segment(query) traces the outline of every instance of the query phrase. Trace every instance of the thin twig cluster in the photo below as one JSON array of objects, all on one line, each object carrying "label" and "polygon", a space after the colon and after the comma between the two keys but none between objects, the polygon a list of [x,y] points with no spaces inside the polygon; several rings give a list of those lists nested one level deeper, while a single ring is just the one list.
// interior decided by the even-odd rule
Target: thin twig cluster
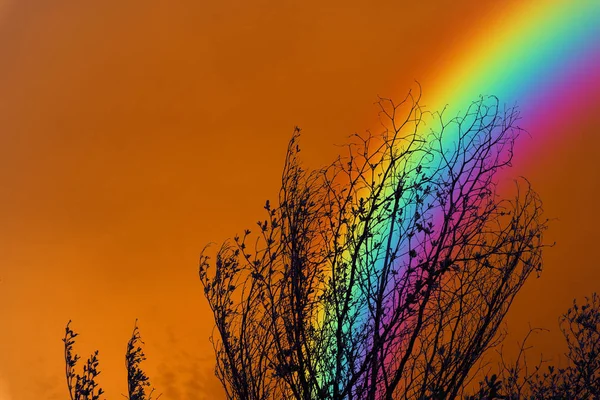
[{"label": "thin twig cluster", "polygon": [[78,354],[73,354],[73,346],[75,343],[75,337],[79,335],[73,331],[70,327],[71,320],[66,324],[65,333],[65,337],[62,339],[64,343],[64,351],[66,370],[66,379],[70,397],[71,400],[98,400],[104,392],[103,389],[99,388],[96,379],[100,373],[98,369],[99,362],[98,359],[98,349],[89,358],[83,368],[83,375],[75,374],[75,367],[80,358]]},{"label": "thin twig cluster", "polygon": [[498,373],[485,378],[476,394],[466,400],[495,399],[517,400],[522,399],[536,400],[585,399],[600,399],[600,297],[594,292],[591,297],[586,297],[581,306],[575,299],[571,308],[559,318],[559,325],[567,344],[567,365],[556,365],[542,357],[535,365],[531,366],[527,354],[533,347],[526,344],[531,334],[542,330],[538,328],[531,329],[521,344],[520,350],[514,362],[506,362],[503,355],[498,366]]},{"label": "thin twig cluster", "polygon": [[[75,337],[79,336],[70,327],[70,320],[65,327],[65,336],[62,340],[64,344],[65,371],[68,390],[71,400],[99,400],[101,395],[104,394],[104,390],[100,388],[97,382],[97,378],[100,373],[98,355],[98,349],[91,355],[83,367],[83,374],[80,375],[75,372],[75,368],[80,358],[80,356],[73,352],[73,347],[75,343]],[[139,344],[143,344],[136,321],[131,338],[128,342],[125,359],[127,372],[128,395],[124,397],[130,400],[152,400],[153,388],[147,395],[145,390],[151,386],[148,376],[143,371],[140,367],[140,363],[146,359],[142,349]],[[161,394],[156,399],[161,398]]]}]

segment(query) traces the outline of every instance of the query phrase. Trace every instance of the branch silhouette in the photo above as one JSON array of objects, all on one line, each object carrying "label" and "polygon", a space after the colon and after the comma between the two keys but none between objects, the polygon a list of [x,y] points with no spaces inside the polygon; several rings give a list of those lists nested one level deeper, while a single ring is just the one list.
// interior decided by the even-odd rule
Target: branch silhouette
[{"label": "branch silhouette", "polygon": [[[98,355],[98,349],[91,355],[84,366],[82,375],[76,374],[75,369],[80,356],[73,352],[73,348],[75,343],[75,338],[79,335],[70,328],[71,320],[66,325],[65,332],[65,336],[62,340],[64,344],[65,372],[67,385],[71,400],[99,400],[100,396],[104,394],[104,390],[100,388],[96,380],[100,373]],[[122,395],[129,400],[153,400],[152,395],[155,389],[151,389],[147,395],[145,390],[151,386],[148,376],[143,371],[140,367],[141,362],[146,359],[140,344],[143,344],[139,331],[136,320],[131,338],[128,342],[125,357],[127,373],[128,396]],[[156,400],[162,396],[158,395]]]}]

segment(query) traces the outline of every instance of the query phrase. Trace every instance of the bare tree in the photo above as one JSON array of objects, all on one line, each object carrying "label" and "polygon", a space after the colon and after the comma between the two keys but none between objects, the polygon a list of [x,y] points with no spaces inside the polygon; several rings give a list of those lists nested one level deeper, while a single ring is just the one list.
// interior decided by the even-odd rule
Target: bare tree
[{"label": "bare tree", "polygon": [[377,399],[454,398],[459,396],[482,354],[501,339],[498,329],[516,294],[533,271],[541,271],[542,234],[546,227],[539,198],[526,181],[518,183],[514,199],[500,198],[496,192],[497,173],[510,165],[514,143],[520,132],[516,108],[500,109],[497,99],[489,96],[473,103],[464,114],[447,120],[444,113],[428,113],[419,105],[419,97],[410,93],[399,105],[385,98],[378,102],[384,132],[379,135],[353,136],[347,154],[323,170],[305,171],[298,158],[300,129],[296,128],[288,147],[277,206],[266,201],[267,219],[258,223],[259,234],[253,240],[250,231],[223,244],[211,258],[206,248],[201,255],[199,275],[215,319],[216,329],[212,339],[217,359],[216,374],[230,399]]}]

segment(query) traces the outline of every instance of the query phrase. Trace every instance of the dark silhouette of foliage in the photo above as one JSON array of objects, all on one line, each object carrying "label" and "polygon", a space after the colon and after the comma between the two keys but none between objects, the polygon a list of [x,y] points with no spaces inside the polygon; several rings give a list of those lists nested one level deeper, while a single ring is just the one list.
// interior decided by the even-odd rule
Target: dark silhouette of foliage
[{"label": "dark silhouette of foliage", "polygon": [[75,368],[77,363],[80,358],[77,354],[73,355],[73,346],[75,342],[75,338],[78,334],[73,331],[70,327],[71,320],[66,324],[65,333],[65,337],[63,338],[66,369],[66,379],[70,397],[71,400],[98,400],[104,392],[97,384],[96,379],[100,373],[98,369],[98,351],[96,350],[88,359],[83,368],[83,375],[75,374]]},{"label": "dark silhouette of foliage", "polygon": [[559,320],[559,325],[567,344],[568,350],[566,354],[568,365],[561,367],[549,364],[543,369],[544,364],[548,364],[548,360],[541,360],[533,369],[529,368],[526,353],[531,347],[526,347],[526,342],[530,334],[537,330],[530,330],[522,345],[519,353],[514,363],[508,364],[503,359],[499,366],[502,389],[497,392],[496,397],[489,397],[486,392],[489,386],[487,381],[480,383],[480,392],[468,399],[508,399],[512,400],[523,399],[539,400],[546,399],[600,399],[600,299],[595,292],[591,297],[586,297],[584,304],[580,305],[574,300],[573,305]]},{"label": "dark silhouette of foliage", "polygon": [[[221,246],[211,258],[204,249],[198,273],[217,326],[211,339],[217,356],[216,373],[229,399],[450,399],[461,396],[483,353],[501,341],[500,325],[513,300],[531,273],[541,271],[542,234],[546,227],[539,198],[526,181],[519,182],[514,199],[501,199],[495,190],[498,172],[510,165],[514,143],[520,133],[516,108],[501,111],[496,98],[487,97],[473,103],[463,115],[446,120],[444,113],[426,113],[419,104],[419,98],[409,94],[399,105],[385,98],[378,101],[384,131],[381,135],[354,136],[347,154],[323,170],[306,171],[298,159],[300,128],[295,130],[287,150],[278,202],[265,204],[266,219],[258,222],[258,237],[252,240],[250,230]],[[490,380],[490,390],[501,390],[496,378]]]},{"label": "dark silhouette of foliage", "polygon": [[[126,361],[128,388],[128,395],[130,400],[151,400],[154,389],[153,387],[148,395],[146,393],[146,389],[151,386],[148,376],[145,373],[140,367],[140,363],[146,359],[145,355],[139,344],[144,344],[139,333],[136,319],[136,321],[132,335],[127,345],[126,356]],[[160,394],[156,399],[161,398]]]},{"label": "dark silhouette of foliage", "polygon": [[506,397],[501,394],[502,388],[502,382],[497,375],[493,374],[489,379],[486,375],[483,382],[480,382],[480,388],[478,392],[474,395],[467,395],[464,400],[483,400],[506,399]]},{"label": "dark silhouette of foliage", "polygon": [[[96,379],[100,373],[98,369],[99,362],[97,350],[91,355],[83,369],[83,375],[75,374],[75,367],[81,356],[73,353],[73,347],[77,334],[70,327],[71,320],[66,325],[65,337],[62,339],[65,345],[66,380],[71,400],[99,400],[104,391],[98,385]],[[130,400],[152,400],[152,395],[155,389],[152,389],[147,396],[146,391],[151,385],[149,379],[140,367],[140,363],[146,359],[142,349],[139,344],[143,344],[136,321],[131,338],[128,342],[125,359],[127,371],[128,395],[126,398]],[[160,398],[161,394],[155,398]]]}]

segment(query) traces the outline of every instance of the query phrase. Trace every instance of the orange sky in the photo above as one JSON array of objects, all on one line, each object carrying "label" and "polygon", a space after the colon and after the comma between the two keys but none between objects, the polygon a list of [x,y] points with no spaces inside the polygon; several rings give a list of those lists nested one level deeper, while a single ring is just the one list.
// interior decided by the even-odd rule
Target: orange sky
[{"label": "orange sky", "polygon": [[[262,217],[264,199],[276,197],[286,142],[296,124],[303,128],[303,154],[308,165],[318,166],[331,160],[350,133],[376,127],[376,95],[399,98],[419,79],[425,94],[438,73],[460,56],[460,46],[486,28],[486,22],[503,12],[508,3],[463,0],[427,2],[333,0],[324,5],[318,0],[128,1],[0,0],[0,337],[0,400],[64,399],[67,394],[61,340],[67,320],[79,334],[76,349],[83,357],[99,348],[102,386],[111,400],[127,390],[123,351],[137,317],[148,358],[144,368],[164,399],[212,399],[222,396],[218,382],[213,376],[213,353],[208,339],[213,325],[197,276],[198,254],[206,243],[233,236]],[[547,236],[559,244],[547,252],[545,276],[527,286],[509,318],[516,333],[525,331],[528,322],[556,330],[557,317],[570,305],[571,299],[600,289],[594,250],[600,238],[600,218],[595,210],[600,188],[598,117],[584,115],[573,123],[556,153],[544,154],[525,174],[541,194],[548,216],[557,218]],[[558,343],[556,331],[540,338],[539,347],[548,354]]]}]

